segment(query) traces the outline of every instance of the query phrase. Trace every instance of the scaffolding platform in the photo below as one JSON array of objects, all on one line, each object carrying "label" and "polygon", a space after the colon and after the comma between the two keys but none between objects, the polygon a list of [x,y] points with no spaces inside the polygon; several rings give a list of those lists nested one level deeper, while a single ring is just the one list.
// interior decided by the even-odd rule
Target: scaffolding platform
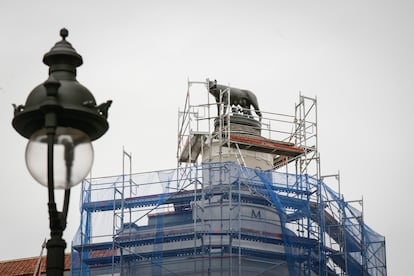
[{"label": "scaffolding platform", "polygon": [[298,147],[293,143],[288,143],[286,142],[273,140],[258,136],[248,135],[239,135],[231,134],[229,138],[229,143],[225,143],[224,145],[228,144],[233,147],[236,147],[236,143],[240,149],[244,149],[254,151],[273,154],[281,156],[296,157],[300,155],[305,153],[305,149]]}]

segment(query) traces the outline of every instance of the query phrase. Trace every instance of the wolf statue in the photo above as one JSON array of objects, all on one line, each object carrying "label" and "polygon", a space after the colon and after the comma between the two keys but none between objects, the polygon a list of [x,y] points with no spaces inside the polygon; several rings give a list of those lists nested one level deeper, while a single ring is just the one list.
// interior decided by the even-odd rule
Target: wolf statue
[{"label": "wolf statue", "polygon": [[[234,112],[234,110],[240,110],[243,114],[247,116],[252,117],[251,110],[251,106],[253,106],[254,110],[260,121],[262,120],[262,115],[260,111],[256,95],[252,91],[236,88],[230,87],[218,84],[216,80],[208,82],[209,88],[209,93],[214,96],[217,104],[218,111],[218,115],[220,115],[220,105],[219,107],[220,99],[220,92],[222,95],[222,101],[224,104],[224,113],[226,113],[228,107],[232,108]],[[229,101],[229,91],[230,93],[230,104]]]}]

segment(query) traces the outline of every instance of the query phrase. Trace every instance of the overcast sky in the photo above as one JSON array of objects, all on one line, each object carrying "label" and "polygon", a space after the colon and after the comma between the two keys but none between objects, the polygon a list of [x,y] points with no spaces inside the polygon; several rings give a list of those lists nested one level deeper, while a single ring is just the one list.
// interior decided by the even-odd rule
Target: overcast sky
[{"label": "overcast sky", "polygon": [[[364,199],[364,217],[367,224],[386,237],[388,275],[409,275],[411,270],[414,224],[412,218],[413,172],[414,96],[414,1],[331,1],[132,1],[16,1],[0,0],[0,7],[0,132],[2,136],[0,146],[1,205],[0,260],[37,256],[44,237],[48,237],[47,190],[32,179],[25,166],[24,153],[27,141],[10,126],[13,115],[12,103],[23,104],[30,91],[47,78],[47,68],[41,61],[43,56],[59,39],[59,31],[63,26],[70,30],[68,40],[83,57],[84,65],[78,69],[78,80],[94,94],[98,104],[112,98],[113,104],[109,112],[110,129],[106,135],[94,143],[95,159],[92,176],[114,175],[122,173],[122,147],[133,154],[133,172],[174,168],[176,164],[177,109],[184,106],[188,79],[200,81],[211,78],[225,84],[252,90],[258,97],[262,110],[292,114],[300,93],[318,99],[319,143],[323,174],[341,173],[341,188],[346,200]],[[65,232],[68,248],[78,225],[79,186],[73,189],[67,228]]]}]

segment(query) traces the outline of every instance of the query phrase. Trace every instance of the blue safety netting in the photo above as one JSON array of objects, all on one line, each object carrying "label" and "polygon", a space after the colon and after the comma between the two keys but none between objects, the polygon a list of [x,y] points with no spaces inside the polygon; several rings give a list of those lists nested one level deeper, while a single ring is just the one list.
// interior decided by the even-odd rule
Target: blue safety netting
[{"label": "blue safety netting", "polygon": [[[211,234],[203,227],[202,222],[194,213],[199,201],[213,198],[221,193],[221,200],[232,200],[232,204],[240,209],[243,202],[242,196],[250,195],[249,200],[258,200],[263,199],[276,210],[280,222],[283,252],[275,257],[284,262],[289,275],[340,275],[345,272],[349,275],[386,275],[385,246],[385,238],[374,231],[364,223],[361,211],[347,202],[336,192],[321,181],[307,175],[299,175],[252,169],[246,168],[232,162],[208,163],[183,169],[159,171],[131,175],[126,181],[125,176],[117,176],[85,180],[82,185],[80,226],[72,244],[72,275],[91,275],[96,272],[112,274],[138,270],[147,271],[145,275],[158,275],[178,273],[169,270],[170,258],[197,261],[195,257],[218,258],[212,252],[219,249],[197,244],[205,234],[214,238],[224,234],[230,236],[235,240],[240,239],[243,229],[232,226],[231,232],[224,229]],[[245,248],[230,247],[226,244],[221,244],[221,254],[258,257],[263,253]],[[189,240],[193,240],[194,248],[188,250],[183,247],[179,250],[171,250],[171,244],[180,240],[184,246]],[[184,225],[191,225],[192,228],[177,225],[177,219]]]}]

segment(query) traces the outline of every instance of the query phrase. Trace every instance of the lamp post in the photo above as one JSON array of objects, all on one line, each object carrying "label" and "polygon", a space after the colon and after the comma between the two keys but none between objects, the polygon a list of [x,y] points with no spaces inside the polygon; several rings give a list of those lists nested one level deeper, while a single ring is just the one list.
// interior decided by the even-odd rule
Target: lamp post
[{"label": "lamp post", "polygon": [[[47,275],[63,275],[64,267],[64,254],[66,243],[62,238],[63,232],[66,227],[66,219],[68,210],[71,187],[80,183],[87,175],[92,165],[93,159],[93,150],[91,142],[101,137],[108,130],[107,114],[112,101],[108,101],[98,106],[92,93],[76,80],[76,68],[83,64],[82,58],[66,39],[68,31],[63,28],[60,32],[61,39],[43,58],[43,63],[49,66],[49,76],[47,80],[33,89],[27,98],[25,105],[14,106],[14,116],[12,124],[18,133],[29,140],[26,149],[26,164],[31,175],[41,184],[48,187],[48,203],[51,237],[47,244]],[[64,189],[64,199],[62,211],[57,211],[54,189]]]}]

